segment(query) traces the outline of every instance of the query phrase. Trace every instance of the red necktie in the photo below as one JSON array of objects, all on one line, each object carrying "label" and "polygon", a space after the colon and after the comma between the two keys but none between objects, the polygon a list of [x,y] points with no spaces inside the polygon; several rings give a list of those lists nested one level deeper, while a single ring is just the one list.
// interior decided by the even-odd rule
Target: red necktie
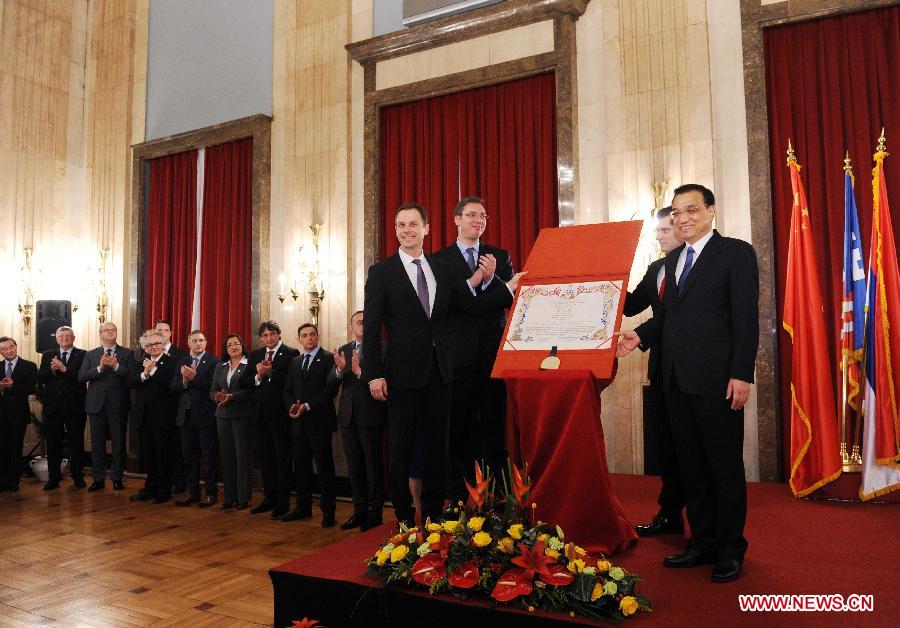
[{"label": "red necktie", "polygon": [[665,293],[666,284],[666,280],[665,276],[664,276],[660,284],[659,290],[658,293],[660,301],[662,301]]}]

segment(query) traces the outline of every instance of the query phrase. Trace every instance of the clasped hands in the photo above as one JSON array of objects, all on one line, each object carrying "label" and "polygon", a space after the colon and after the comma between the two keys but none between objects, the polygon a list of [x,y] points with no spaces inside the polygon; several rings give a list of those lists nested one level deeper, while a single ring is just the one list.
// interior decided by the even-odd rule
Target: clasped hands
[{"label": "clasped hands", "polygon": [[7,389],[11,388],[12,387],[14,382],[12,378],[7,376],[0,380],[0,388]]},{"label": "clasped hands", "polygon": [[233,395],[225,392],[224,390],[221,390],[215,394],[215,401],[219,407],[226,405],[233,399]]},{"label": "clasped hands", "polygon": [[[730,378],[727,387],[725,399],[731,399],[731,409],[736,411],[741,409],[746,403],[749,397],[751,383],[734,378]],[[616,349],[616,357],[620,358],[629,354],[641,344],[641,340],[638,334],[633,331],[620,331],[613,334],[618,337],[618,343]]]},{"label": "clasped hands", "polygon": [[51,359],[50,366],[51,371],[56,372],[58,371],[64,373],[67,371],[67,367],[63,363],[58,357],[59,356],[55,356]]},{"label": "clasped hands", "polygon": [[[343,373],[346,369],[347,363],[346,359],[343,354],[339,349],[335,349],[333,352],[336,368]],[[361,368],[359,355],[355,350],[352,354],[351,363],[351,369],[354,375],[358,377],[361,376]]]},{"label": "clasped hands", "polygon": [[115,369],[118,365],[118,361],[115,355],[110,355],[104,354],[100,360],[100,368],[106,368]]},{"label": "clasped hands", "polygon": [[[491,282],[494,276],[496,268],[496,260],[494,256],[490,254],[486,254],[479,257],[479,265],[468,281],[472,288],[476,288],[480,286]],[[506,283],[510,290],[514,293],[517,288],[520,279],[527,271],[515,274],[510,281]]]},{"label": "clasped hands", "polygon": [[256,366],[257,376],[260,381],[266,377],[268,377],[272,371],[272,361],[266,360],[261,360]]}]

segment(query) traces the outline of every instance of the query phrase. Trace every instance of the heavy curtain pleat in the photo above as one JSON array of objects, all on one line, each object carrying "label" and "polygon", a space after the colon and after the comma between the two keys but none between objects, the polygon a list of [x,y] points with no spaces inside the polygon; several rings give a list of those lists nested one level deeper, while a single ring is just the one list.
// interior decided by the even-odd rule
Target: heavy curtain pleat
[{"label": "heavy curtain pleat", "polygon": [[[839,372],[844,203],[843,159],[848,150],[853,164],[864,259],[867,265],[872,216],[872,155],[882,126],[888,139],[888,150],[900,156],[900,5],[770,28],[764,31],[766,82],[768,106],[777,299],[781,402],[781,417],[790,417],[790,338],[780,325],[783,315],[786,263],[790,229],[792,198],[789,169],[784,165],[787,142],[791,137],[805,182],[818,259],[817,265],[824,298],[826,327],[831,349],[826,357],[834,374],[837,400],[841,381]],[[891,156],[885,161],[889,190],[900,190],[900,159]],[[790,442],[789,421],[782,421],[784,443]],[[894,219],[895,240],[900,238],[900,220]],[[784,448],[785,469],[790,469],[789,448]]]},{"label": "heavy curtain pleat", "polygon": [[434,252],[452,243],[456,237],[452,210],[461,196],[478,196],[485,199],[490,218],[483,238],[486,242],[509,250],[516,269],[523,264],[540,228],[558,225],[555,108],[555,77],[551,72],[532,77],[388,107],[381,110],[380,170],[381,254],[383,258],[394,253],[398,247],[394,232],[394,211],[402,203],[417,202],[425,206],[430,215],[430,232],[425,241],[425,252]]},{"label": "heavy curtain pleat", "polygon": [[200,279],[200,325],[207,335],[210,352],[220,353],[225,336],[232,332],[239,333],[249,345],[252,341],[250,335],[252,225],[252,183],[253,149],[252,137],[207,148],[205,158],[201,242]]},{"label": "heavy curtain pleat", "polygon": [[196,207],[197,151],[193,150],[150,160],[150,180],[147,216],[147,253],[145,271],[145,328],[150,328],[159,319],[171,319],[174,343],[184,346],[184,339],[190,330],[196,260]]}]

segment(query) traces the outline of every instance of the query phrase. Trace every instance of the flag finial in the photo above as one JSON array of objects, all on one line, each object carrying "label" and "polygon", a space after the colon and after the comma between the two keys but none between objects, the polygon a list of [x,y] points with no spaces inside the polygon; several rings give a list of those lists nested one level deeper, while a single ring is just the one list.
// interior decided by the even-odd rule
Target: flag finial
[{"label": "flag finial", "polygon": [[884,127],[882,127],[880,135],[878,139],[878,143],[876,148],[876,152],[885,152],[886,150],[885,142],[886,140],[884,131]]},{"label": "flag finial", "polygon": [[852,176],[852,171],[851,160],[849,156],[849,151],[847,151],[845,157],[843,161],[844,165],[843,169],[846,174],[851,174]]},{"label": "flag finial", "polygon": [[796,159],[793,147],[792,146],[790,138],[788,138],[787,159],[787,164],[796,163]]}]

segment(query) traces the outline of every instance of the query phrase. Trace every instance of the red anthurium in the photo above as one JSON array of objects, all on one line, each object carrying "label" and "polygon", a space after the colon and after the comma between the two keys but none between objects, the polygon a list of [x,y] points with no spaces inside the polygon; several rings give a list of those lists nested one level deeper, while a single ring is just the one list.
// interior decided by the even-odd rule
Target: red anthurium
[{"label": "red anthurium", "polygon": [[292,623],[292,628],[314,628],[320,625],[317,620],[311,620],[305,617],[301,620],[294,620]]},{"label": "red anthurium", "polygon": [[526,484],[519,469],[512,463],[512,485],[513,493],[520,508],[524,508],[526,504],[525,498],[531,488],[530,484]]},{"label": "red anthurium", "polygon": [[447,558],[453,538],[448,534],[441,534],[439,542],[435,544],[430,544],[430,552],[438,552],[441,558]]},{"label": "red anthurium", "polygon": [[573,582],[574,576],[567,568],[561,565],[554,565],[549,568],[550,575],[540,575],[541,580],[548,584],[556,586],[565,586]]},{"label": "red anthurium", "polygon": [[543,576],[550,576],[550,571],[547,566],[555,562],[554,558],[545,555],[545,549],[543,541],[536,542],[533,548],[528,548],[524,543],[518,544],[521,554],[512,559],[512,563],[520,567],[524,568],[529,578],[533,579],[535,574]]},{"label": "red anthurium", "polygon": [[452,586],[460,588],[467,589],[474,587],[478,583],[480,575],[478,568],[474,562],[469,561],[459,565],[451,571],[448,577],[448,581]]},{"label": "red anthurium", "polygon": [[465,482],[469,495],[468,503],[471,508],[476,509],[481,508],[485,499],[485,492],[489,484],[490,478],[484,479],[480,466],[476,460],[475,465],[475,478],[476,482],[474,487],[466,481]]},{"label": "red anthurium", "polygon": [[501,602],[508,602],[520,596],[530,594],[533,589],[532,577],[527,573],[525,569],[517,568],[511,568],[504,572],[500,577],[491,594],[494,599]]},{"label": "red anthurium", "polygon": [[429,553],[417,561],[413,566],[411,573],[414,580],[420,584],[430,587],[435,581],[446,576],[447,570],[443,559],[438,555],[433,553]]}]

